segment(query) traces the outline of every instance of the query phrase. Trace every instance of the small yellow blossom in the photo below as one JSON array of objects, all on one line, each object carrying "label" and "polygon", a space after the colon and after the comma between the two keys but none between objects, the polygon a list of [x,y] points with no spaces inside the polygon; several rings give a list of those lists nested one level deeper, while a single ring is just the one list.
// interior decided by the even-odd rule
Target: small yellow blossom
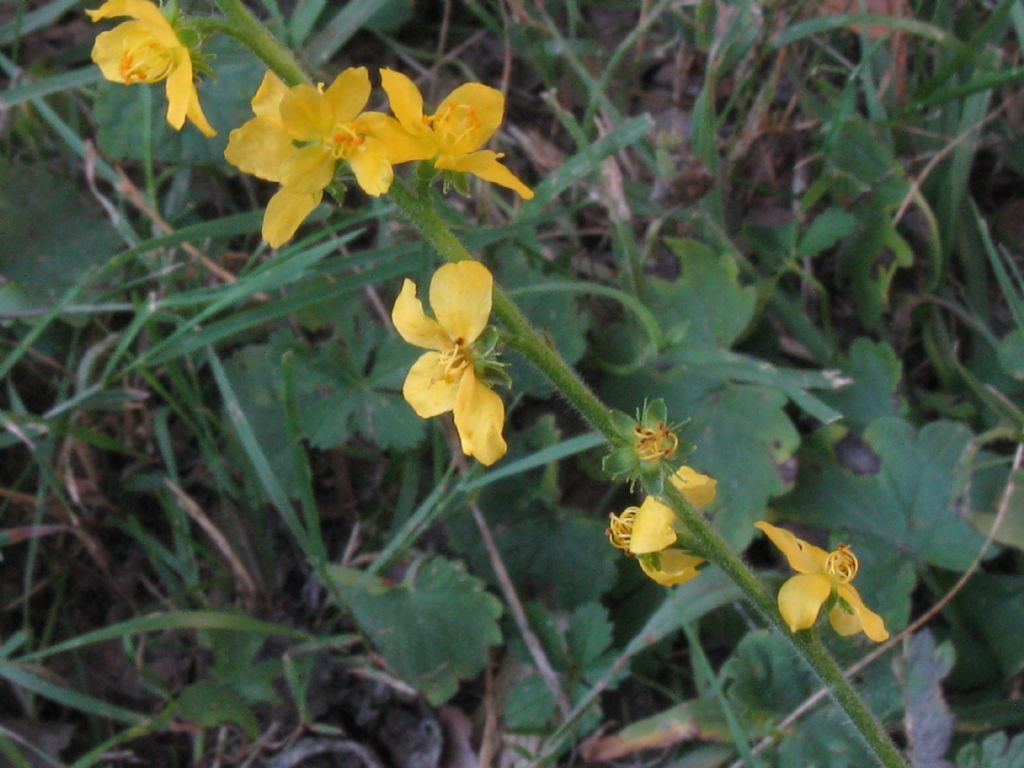
[{"label": "small yellow blossom", "polygon": [[392,320],[399,334],[409,343],[428,350],[412,366],[403,384],[403,396],[422,419],[452,411],[464,453],[489,466],[506,454],[507,446],[501,434],[504,420],[504,408],[501,398],[478,378],[473,344],[486,328],[491,310],[493,279],[491,273],[479,262],[463,261],[442,266],[435,272],[429,287],[430,305],[437,320],[427,317],[416,294],[416,284],[406,278],[392,311]]},{"label": "small yellow blossom", "polygon": [[441,103],[432,115],[424,114],[423,96],[414,83],[406,76],[390,69],[381,69],[381,79],[392,109],[406,135],[402,138],[400,149],[396,140],[396,163],[415,160],[431,160],[437,169],[471,174],[513,190],[525,199],[531,199],[534,193],[500,162],[504,154],[481,148],[495,132],[503,119],[504,97],[499,90],[477,83],[467,83],[456,88]]},{"label": "small yellow blossom", "polygon": [[126,16],[130,19],[97,36],[92,52],[92,58],[107,80],[123,84],[150,83],[166,80],[166,92],[168,103],[166,118],[169,124],[177,130],[182,129],[186,116],[206,137],[217,134],[202,111],[193,79],[193,65],[190,50],[180,40],[174,28],[156,5],[148,0],[108,0],[97,9],[86,11],[94,22],[113,17]]},{"label": "small yellow blossom", "polygon": [[[697,576],[705,559],[671,546],[677,542],[676,517],[672,509],[653,496],[647,496],[639,507],[629,507],[620,515],[611,514],[607,534],[612,545],[632,555],[636,555],[643,572],[657,583],[667,586],[682,584]],[[715,499],[717,481],[684,465],[669,480],[698,510]]]},{"label": "small yellow blossom", "polygon": [[822,605],[834,595],[838,598],[829,612],[830,623],[839,634],[846,636],[863,631],[872,641],[881,642],[890,637],[882,618],[865,606],[859,594],[850,582],[857,574],[859,563],[851,549],[841,544],[833,552],[827,552],[797,537],[787,530],[759,521],[755,526],[765,533],[776,547],[785,555],[790,566],[798,573],[783,584],[778,596],[778,606],[782,616],[793,632],[810,628],[816,621]]},{"label": "small yellow blossom", "polygon": [[302,222],[322,200],[324,190],[333,180],[337,161],[344,160],[349,165],[359,186],[369,195],[379,196],[387,192],[393,180],[393,172],[386,138],[402,133],[395,119],[378,112],[361,112],[370,97],[371,87],[366,67],[345,69],[327,89],[304,84],[288,88],[272,71],[267,73],[252,100],[253,118],[231,132],[225,154],[227,160],[244,172],[281,184],[281,188],[269,201],[263,224],[263,238],[275,249],[290,239]]}]

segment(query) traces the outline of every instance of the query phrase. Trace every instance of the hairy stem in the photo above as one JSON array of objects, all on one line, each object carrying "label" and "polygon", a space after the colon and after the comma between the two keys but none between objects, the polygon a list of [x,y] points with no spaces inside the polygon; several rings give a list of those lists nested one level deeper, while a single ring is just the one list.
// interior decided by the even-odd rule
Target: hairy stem
[{"label": "hairy stem", "polygon": [[[792,644],[829,689],[833,697],[849,717],[881,764],[887,768],[905,768],[906,764],[890,738],[843,675],[813,632],[791,633],[776,609],[774,600],[751,571],[710,525],[671,484],[667,482],[664,492],[680,519],[686,524],[708,559],[723,569],[743,591],[751,602]],[[553,347],[534,329],[516,306],[499,287],[495,286],[492,309],[510,334],[510,345],[526,357],[553,382],[564,397],[612,444],[619,440],[611,413]],[[268,67],[289,84],[308,83],[310,79],[290,50],[274,37],[240,0],[215,0],[228,21],[225,29],[260,57]],[[474,258],[435,211],[425,190],[417,196],[397,178],[391,188],[391,197],[422,234],[447,261],[455,262]]]},{"label": "hairy stem", "polygon": [[[666,483],[664,493],[708,560],[722,568],[741,589],[758,611],[790,641],[846,713],[880,763],[887,768],[905,768],[906,763],[885,731],[844,676],[813,632],[791,633],[778,611],[774,600],[754,574],[732,550],[710,524],[670,483]],[[495,285],[493,311],[510,334],[509,345],[526,357],[554,383],[564,397],[611,443],[617,443],[620,439],[607,407],[602,403],[549,343],[533,328],[515,305],[499,287]],[[391,197],[424,236],[447,261],[455,262],[474,258],[435,211],[426,194],[415,195],[397,179],[391,190]]]}]

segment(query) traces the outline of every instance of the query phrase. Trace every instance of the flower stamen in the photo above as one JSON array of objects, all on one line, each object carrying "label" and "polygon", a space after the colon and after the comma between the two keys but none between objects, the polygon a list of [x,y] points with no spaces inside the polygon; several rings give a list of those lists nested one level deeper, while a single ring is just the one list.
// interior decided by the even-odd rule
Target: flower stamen
[{"label": "flower stamen", "polygon": [[678,438],[665,423],[661,422],[656,428],[648,428],[637,425],[634,429],[636,443],[635,448],[637,457],[642,461],[655,461],[661,459],[670,459],[674,456],[679,444]]},{"label": "flower stamen", "polygon": [[843,544],[839,544],[836,550],[829,553],[825,562],[825,571],[831,576],[841,583],[847,583],[853,580],[859,570],[859,561],[851,549]]},{"label": "flower stamen", "polygon": [[628,553],[630,543],[632,539],[632,528],[638,511],[637,507],[630,507],[618,515],[612,513],[609,517],[609,525],[605,532],[611,545]]},{"label": "flower stamen", "polygon": [[451,147],[462,142],[474,146],[480,144],[480,131],[481,123],[474,107],[466,104],[451,104],[442,111],[431,116],[424,116],[423,120],[428,126],[432,124],[443,146]]},{"label": "flower stamen", "polygon": [[332,129],[325,143],[331,154],[336,159],[348,159],[359,146],[366,142],[362,126],[357,122],[335,124]]}]

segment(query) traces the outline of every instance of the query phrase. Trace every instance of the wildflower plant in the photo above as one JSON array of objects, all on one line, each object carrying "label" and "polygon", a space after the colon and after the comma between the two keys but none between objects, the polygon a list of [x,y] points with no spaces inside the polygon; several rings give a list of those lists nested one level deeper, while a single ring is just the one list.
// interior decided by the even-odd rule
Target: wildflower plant
[{"label": "wildflower plant", "polygon": [[[659,586],[676,587],[696,579],[708,567],[722,570],[827,685],[876,757],[889,767],[903,764],[897,749],[819,642],[813,629],[823,608],[840,636],[862,633],[877,643],[889,637],[882,618],[867,607],[852,583],[859,563],[847,546],[827,553],[768,523],[757,523],[798,573],[784,584],[776,600],[716,529],[707,515],[719,492],[717,480],[683,464],[691,449],[679,436],[687,421],[672,422],[665,399],[647,399],[634,418],[606,406],[526,317],[435,208],[438,191],[430,183],[440,178],[440,192],[468,189],[469,176],[511,191],[524,201],[534,197],[531,187],[512,172],[499,152],[487,148],[506,118],[505,98],[499,90],[479,82],[460,83],[430,111],[410,76],[386,67],[378,70],[382,94],[375,94],[371,66],[349,66],[327,82],[314,82],[282,44],[236,0],[217,0],[226,17],[221,27],[251,49],[269,68],[251,99],[252,117],[239,126],[220,126],[230,132],[224,158],[241,172],[278,185],[265,208],[261,236],[274,249],[288,242],[323,200],[325,191],[340,198],[348,178],[370,198],[381,198],[401,212],[444,263],[434,271],[427,287],[429,314],[409,277],[394,287],[390,318],[400,339],[423,351],[404,374],[401,395],[420,419],[451,415],[462,454],[489,468],[507,454],[505,404],[496,387],[515,389],[498,354],[506,348],[529,360],[608,444],[602,470],[613,480],[646,494],[641,503],[610,516],[606,535],[612,545],[637,561],[642,571]],[[94,21],[123,17],[130,19],[97,37],[92,56],[107,79],[126,84],[166,81],[169,124],[180,129],[187,118],[206,136],[214,133],[200,106],[194,77],[202,59],[190,21],[144,0],[110,0],[90,13]],[[291,515],[286,493],[274,494],[294,535],[310,545],[317,576],[351,598],[357,614],[372,624],[379,606],[359,604],[355,576],[328,563],[310,490],[303,496],[304,520]],[[472,594],[475,587],[452,568],[427,568],[438,583],[457,583],[461,593]],[[411,589],[393,598],[388,611],[408,600]],[[491,610],[487,599],[476,598],[482,614]],[[386,102],[392,114],[366,108]],[[376,591],[400,590],[381,581]]]}]

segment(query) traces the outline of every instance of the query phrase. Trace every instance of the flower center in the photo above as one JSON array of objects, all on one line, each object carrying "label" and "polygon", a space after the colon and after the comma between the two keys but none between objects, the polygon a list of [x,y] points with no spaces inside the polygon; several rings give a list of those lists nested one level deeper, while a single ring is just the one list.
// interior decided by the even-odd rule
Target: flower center
[{"label": "flower center", "polygon": [[424,122],[432,126],[443,148],[447,150],[453,150],[458,146],[463,147],[463,151],[467,151],[465,147],[474,148],[480,145],[480,121],[473,106],[464,104],[453,104],[446,107],[443,111],[431,116],[424,116]]},{"label": "flower center", "polygon": [[165,79],[173,68],[175,61],[175,57],[173,51],[158,44],[154,41],[148,40],[130,47],[124,47],[119,67],[119,73],[123,82],[128,84],[141,83],[152,83]]},{"label": "flower center", "polygon": [[638,511],[637,507],[629,507],[621,515],[609,514],[609,525],[606,531],[609,541],[613,546],[624,551],[628,552],[632,537],[632,528]]},{"label": "flower center", "polygon": [[653,429],[639,426],[634,427],[635,439],[635,449],[637,457],[642,461],[652,461],[662,459],[670,459],[675,453],[678,447],[678,438],[668,427],[665,423],[661,422],[658,427]]},{"label": "flower center", "polygon": [[335,159],[348,159],[365,141],[364,129],[358,122],[354,121],[349,123],[338,123],[333,126],[324,143],[327,148]]},{"label": "flower center", "polygon": [[859,562],[852,550],[845,545],[839,544],[836,550],[829,553],[825,562],[825,570],[827,574],[842,583],[846,583],[852,580],[858,572]]},{"label": "flower center", "polygon": [[457,339],[451,348],[440,353],[443,372],[443,379],[447,382],[451,382],[463,373],[471,364],[468,354],[462,339]]}]

